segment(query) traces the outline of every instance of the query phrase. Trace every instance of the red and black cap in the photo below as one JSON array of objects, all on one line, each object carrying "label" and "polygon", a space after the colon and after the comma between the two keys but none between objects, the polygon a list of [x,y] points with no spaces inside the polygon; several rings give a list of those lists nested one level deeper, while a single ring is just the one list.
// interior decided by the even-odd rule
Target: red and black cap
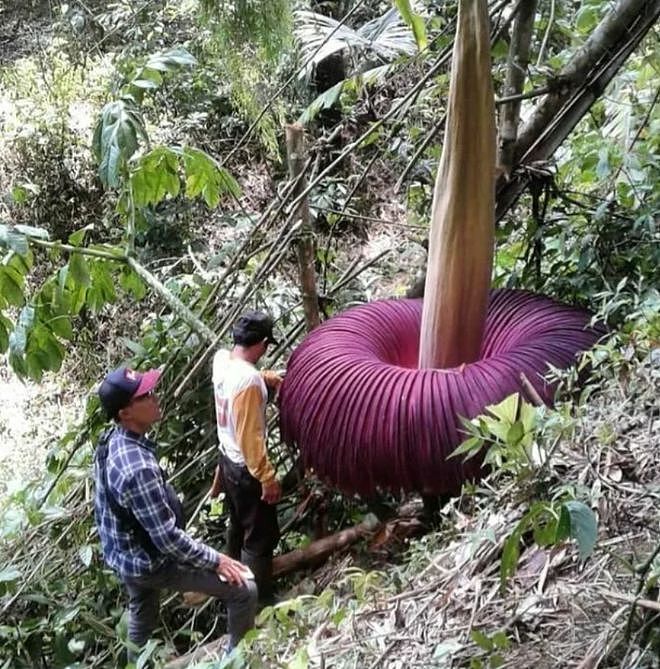
[{"label": "red and black cap", "polygon": [[143,372],[138,372],[125,367],[121,367],[108,373],[101,383],[97,391],[102,405],[109,418],[116,418],[120,410],[128,406],[132,399],[143,396],[152,391],[159,381],[161,374],[160,370],[154,369]]}]

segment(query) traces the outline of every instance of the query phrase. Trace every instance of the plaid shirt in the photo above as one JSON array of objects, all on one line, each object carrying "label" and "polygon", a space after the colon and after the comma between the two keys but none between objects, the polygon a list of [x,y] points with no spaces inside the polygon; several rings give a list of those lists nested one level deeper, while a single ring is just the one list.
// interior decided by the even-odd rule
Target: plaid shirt
[{"label": "plaid shirt", "polygon": [[[196,567],[215,570],[220,558],[219,553],[206,545],[193,539],[176,526],[176,516],[169,504],[163,474],[155,455],[155,443],[145,437],[117,426],[109,438],[106,446],[99,446],[95,463],[95,517],[105,560],[121,577],[135,577],[150,574],[164,564],[168,559],[189,564]],[[107,500],[106,483],[110,486],[116,502],[122,507],[132,512],[139,523],[145,529],[158,552],[162,554],[152,558],[137,540],[135,536],[113,512]]]}]

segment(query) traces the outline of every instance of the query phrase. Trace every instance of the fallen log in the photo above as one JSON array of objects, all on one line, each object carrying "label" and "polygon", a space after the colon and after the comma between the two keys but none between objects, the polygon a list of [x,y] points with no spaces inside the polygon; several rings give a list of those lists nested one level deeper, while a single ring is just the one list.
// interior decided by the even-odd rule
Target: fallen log
[{"label": "fallen log", "polygon": [[274,558],[273,563],[273,576],[277,577],[285,575],[302,568],[315,566],[321,563],[330,555],[350,545],[359,539],[369,536],[377,530],[382,523],[373,515],[368,515],[362,522],[355,526],[341,531],[313,542],[304,548],[294,550]]}]

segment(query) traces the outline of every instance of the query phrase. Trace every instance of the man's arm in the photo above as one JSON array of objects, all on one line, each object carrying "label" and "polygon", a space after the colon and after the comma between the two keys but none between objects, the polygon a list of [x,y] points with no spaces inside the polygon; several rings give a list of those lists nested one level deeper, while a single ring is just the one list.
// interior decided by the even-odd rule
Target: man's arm
[{"label": "man's arm", "polygon": [[248,470],[262,485],[262,499],[269,503],[276,503],[282,493],[273,467],[268,458],[264,430],[263,403],[262,391],[259,386],[251,385],[236,396],[232,406],[235,425],[236,438],[244,457]]},{"label": "man's arm", "polygon": [[271,370],[261,370],[260,374],[267,386],[277,391],[281,385],[283,381],[282,377],[276,372]]},{"label": "man's arm", "polygon": [[130,507],[137,520],[148,533],[157,550],[179,562],[186,562],[196,567],[216,570],[221,562],[220,552],[192,538],[176,526],[176,518],[169,506],[161,474],[150,468],[142,468],[135,473],[131,481],[128,493]]}]

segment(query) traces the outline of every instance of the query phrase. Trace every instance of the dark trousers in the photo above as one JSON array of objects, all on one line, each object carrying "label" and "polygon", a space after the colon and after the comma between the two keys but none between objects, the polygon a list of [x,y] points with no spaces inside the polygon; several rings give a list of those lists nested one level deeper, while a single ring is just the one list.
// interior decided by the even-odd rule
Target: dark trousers
[{"label": "dark trousers", "polygon": [[[230,647],[234,647],[246,632],[253,627],[257,604],[257,591],[254,582],[250,580],[246,585],[231,585],[220,580],[216,572],[172,563],[167,563],[151,575],[123,579],[129,599],[128,639],[139,648],[144,645],[157,625],[160,591],[164,589],[181,592],[190,591],[205,593],[221,600],[227,608],[229,641]],[[129,660],[135,659],[135,653],[129,650]]]},{"label": "dark trousers", "polygon": [[280,536],[276,507],[261,500],[262,490],[260,482],[251,475],[246,466],[235,464],[221,453],[219,461],[223,489],[225,493],[225,502],[229,515],[229,524],[227,532],[227,554],[247,564],[254,571],[259,590],[261,600],[268,599],[272,594],[272,556]]}]

